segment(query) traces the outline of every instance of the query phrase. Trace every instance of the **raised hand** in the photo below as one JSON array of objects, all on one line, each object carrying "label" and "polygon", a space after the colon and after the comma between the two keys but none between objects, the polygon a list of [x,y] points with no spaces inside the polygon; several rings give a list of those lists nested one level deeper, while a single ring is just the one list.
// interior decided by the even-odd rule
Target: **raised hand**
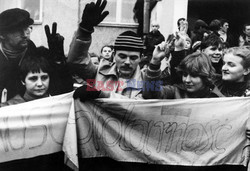
[{"label": "raised hand", "polygon": [[162,43],[157,45],[154,50],[153,53],[152,60],[151,58],[151,63],[157,65],[161,63],[162,59],[163,59],[167,56],[169,55],[171,48],[171,47],[173,43],[174,39],[168,42],[162,42]]},{"label": "raised hand", "polygon": [[84,9],[83,12],[82,17],[82,21],[80,23],[80,27],[89,30],[87,31],[92,31],[94,30],[94,26],[96,26],[101,22],[105,19],[104,18],[110,13],[107,11],[103,11],[107,3],[107,0],[97,0],[97,2],[96,3],[92,2],[87,4]]},{"label": "raised hand", "polygon": [[45,25],[44,30],[45,28],[45,32],[47,39],[48,45],[51,56],[54,58],[55,62],[65,62],[64,47],[64,37],[57,33],[57,24],[55,21],[52,25],[52,32],[50,32],[50,29],[48,25]]}]

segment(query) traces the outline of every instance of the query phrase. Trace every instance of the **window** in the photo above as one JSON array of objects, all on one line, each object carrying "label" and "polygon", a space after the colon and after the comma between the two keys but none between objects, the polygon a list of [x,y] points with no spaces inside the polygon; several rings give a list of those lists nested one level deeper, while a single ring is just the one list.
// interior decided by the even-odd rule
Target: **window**
[{"label": "window", "polygon": [[37,24],[41,24],[42,22],[42,10],[43,0],[1,0],[0,12],[1,12],[8,9],[13,8],[19,8],[27,10],[30,14],[31,18],[34,19],[34,23]]},{"label": "window", "polygon": [[[133,10],[136,0],[108,0],[105,10],[109,11],[109,14],[102,23],[103,24],[112,24],[117,25],[115,24],[128,25],[139,25],[134,21],[133,16],[134,15]],[[80,9],[82,13],[82,11],[87,3],[92,2],[96,2],[93,0],[81,0]]]}]

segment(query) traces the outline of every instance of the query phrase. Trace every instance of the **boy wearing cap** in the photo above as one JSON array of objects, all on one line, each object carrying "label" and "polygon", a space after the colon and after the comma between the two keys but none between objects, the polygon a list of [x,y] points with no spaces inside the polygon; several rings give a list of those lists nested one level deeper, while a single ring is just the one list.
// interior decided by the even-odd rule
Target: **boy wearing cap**
[{"label": "boy wearing cap", "polygon": [[68,56],[68,62],[70,63],[72,72],[87,81],[88,84],[77,89],[74,94],[74,98],[80,97],[81,101],[102,97],[108,98],[111,97],[121,97],[136,98],[141,93],[142,85],[135,84],[142,81],[142,74],[139,67],[140,58],[143,48],[143,43],[141,38],[135,33],[131,31],[126,31],[119,35],[115,41],[114,47],[115,51],[115,64],[105,60],[102,60],[98,67],[92,63],[88,53],[88,49],[91,42],[91,34],[94,30],[93,27],[98,25],[108,14],[108,10],[103,12],[107,2],[106,0],[99,0],[95,3],[87,4],[83,12],[82,19],[79,25],[79,27],[73,40],[71,46]]},{"label": "boy wearing cap", "polygon": [[18,94],[18,87],[22,87],[18,73],[18,66],[20,62],[25,56],[33,51],[36,47],[34,43],[30,39],[30,34],[32,29],[30,26],[35,22],[30,18],[30,14],[26,11],[18,8],[16,8],[3,11],[0,15],[0,96],[0,102],[4,102],[4,101],[9,99]]}]

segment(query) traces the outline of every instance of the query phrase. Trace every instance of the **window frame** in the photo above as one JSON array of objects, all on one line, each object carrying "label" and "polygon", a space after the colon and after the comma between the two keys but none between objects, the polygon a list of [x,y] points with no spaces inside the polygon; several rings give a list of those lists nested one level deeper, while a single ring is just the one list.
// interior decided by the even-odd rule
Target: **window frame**
[{"label": "window frame", "polygon": [[[29,16],[35,20],[34,21],[35,26],[36,25],[38,25],[42,24],[43,20],[43,0],[35,0],[41,2],[39,4],[40,8],[38,9],[39,11],[39,18],[38,19],[34,19],[35,18],[33,16]],[[24,1],[20,0],[18,0],[18,4],[17,4],[19,8],[23,9],[22,6],[22,5]]]},{"label": "window frame", "polygon": [[[116,4],[116,8],[115,21],[105,21],[105,19],[97,26],[110,27],[118,27],[133,28],[137,28],[139,24],[135,22],[134,23],[130,22],[132,23],[126,23],[122,22],[122,10],[121,10],[122,8],[123,0],[115,0]],[[84,3],[84,0],[81,0],[80,3],[81,4],[83,4],[79,6],[80,12],[79,14],[80,18],[82,14],[81,13],[85,7],[85,5],[89,2]],[[89,0],[92,2],[94,2],[94,0]]]},{"label": "window frame", "polygon": [[122,20],[122,0],[116,0],[116,19],[115,17],[116,21],[114,22],[108,22],[104,21],[100,23],[102,24],[99,25],[104,26],[110,26],[125,27],[123,26],[128,27],[138,27],[139,24],[135,22],[133,23],[127,23],[121,22]]}]

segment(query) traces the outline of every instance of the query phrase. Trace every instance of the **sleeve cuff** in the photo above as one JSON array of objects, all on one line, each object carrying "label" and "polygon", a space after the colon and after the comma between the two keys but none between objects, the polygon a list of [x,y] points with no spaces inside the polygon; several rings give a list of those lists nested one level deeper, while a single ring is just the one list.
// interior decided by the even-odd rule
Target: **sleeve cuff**
[{"label": "sleeve cuff", "polygon": [[152,70],[159,70],[161,65],[161,64],[156,65],[151,63],[150,62],[149,68]]},{"label": "sleeve cuff", "polygon": [[158,65],[150,64],[146,71],[146,77],[149,79],[156,79],[160,78],[161,74],[161,72],[160,65]]},{"label": "sleeve cuff", "polygon": [[77,37],[75,38],[82,40],[90,40],[91,39],[91,35],[94,31],[93,30],[91,31],[88,30],[79,26],[79,27],[77,31]]}]

